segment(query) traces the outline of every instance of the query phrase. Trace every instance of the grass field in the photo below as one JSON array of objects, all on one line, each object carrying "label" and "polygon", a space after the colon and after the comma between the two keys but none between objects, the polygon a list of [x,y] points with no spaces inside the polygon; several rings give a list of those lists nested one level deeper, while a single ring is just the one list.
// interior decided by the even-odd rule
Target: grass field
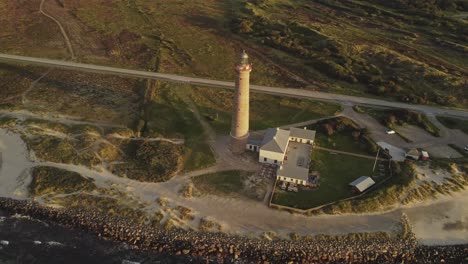
[{"label": "grass field", "polygon": [[314,144],[321,147],[365,155],[375,155],[377,151],[376,143],[368,136],[366,131],[359,128],[359,126],[349,119],[344,117],[338,117],[322,120],[307,127],[310,129],[316,130],[316,138]]},{"label": "grass field", "polygon": [[273,198],[272,203],[301,209],[308,209],[345,198],[351,197],[353,194],[348,184],[361,176],[371,176],[374,161],[367,159],[337,154],[336,155],[323,151],[315,150],[312,154],[311,170],[320,172],[320,186],[315,189],[310,189],[302,188],[298,193],[279,191],[277,187]]},{"label": "grass field", "polygon": [[466,134],[468,134],[468,120],[464,120],[453,118],[447,117],[437,116],[437,119],[445,126],[451,129],[459,129],[465,133]]},{"label": "grass field", "polygon": [[[240,50],[247,49],[254,66],[253,83],[268,85],[293,87],[385,98],[413,103],[449,105],[462,107],[468,105],[463,90],[468,70],[466,66],[466,26],[463,20],[446,16],[447,12],[464,12],[467,6],[454,1],[449,5],[436,1],[412,4],[416,1],[401,2],[373,0],[320,0],[232,1],[198,0],[188,1],[146,0],[108,1],[105,6],[98,0],[80,1],[46,1],[45,9],[64,25],[79,61],[156,71],[199,76],[216,79],[233,80],[235,74],[232,67],[238,60]],[[39,1],[21,2],[9,0],[1,2],[0,17],[4,18],[0,30],[0,46],[2,52],[65,59],[68,55],[60,31],[52,21],[38,12]]]},{"label": "grass field", "polygon": [[378,186],[378,188],[356,199],[345,201],[322,208],[323,212],[331,214],[348,213],[362,213],[377,212],[383,210],[387,210],[391,208],[396,204],[401,201],[406,192],[412,187],[415,181],[415,174],[413,166],[411,162],[404,162],[406,163],[392,164],[393,176]]},{"label": "grass field", "polygon": [[144,109],[143,119],[146,124],[142,128],[142,135],[154,137],[159,136],[177,138],[183,138],[185,141],[185,155],[184,170],[190,171],[206,167],[215,163],[214,155],[206,141],[206,137],[203,128],[187,104],[182,99],[175,89],[189,89],[185,86],[181,86],[173,84],[163,83],[156,83],[156,93]]},{"label": "grass field", "polygon": [[367,142],[359,139],[354,139],[350,133],[336,133],[330,136],[320,132],[316,133],[316,137],[315,144],[321,147],[343,151],[359,154],[366,155],[371,155],[375,154],[369,147]]},{"label": "grass field", "polygon": [[[325,117],[332,116],[341,110],[341,106],[337,104],[308,100],[289,98],[253,93],[251,93],[250,108],[250,130],[261,130],[272,127],[276,127]],[[203,88],[197,87],[192,89],[191,97],[197,105],[202,115],[206,118],[218,134],[228,134],[231,127],[232,112],[234,108],[234,92],[232,91],[210,88]]]},{"label": "grass field", "polygon": [[224,194],[228,195],[237,194],[242,194],[244,189],[244,182],[248,177],[251,173],[243,171],[226,171],[210,174],[203,175],[192,178],[192,181],[197,189],[204,194]]}]

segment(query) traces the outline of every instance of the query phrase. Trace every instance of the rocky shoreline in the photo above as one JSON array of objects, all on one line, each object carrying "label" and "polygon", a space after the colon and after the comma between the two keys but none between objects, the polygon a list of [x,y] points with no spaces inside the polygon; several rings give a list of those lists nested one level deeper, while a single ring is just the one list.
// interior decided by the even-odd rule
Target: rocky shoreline
[{"label": "rocky shoreline", "polygon": [[432,247],[419,245],[411,232],[404,238],[383,238],[379,237],[362,239],[346,239],[339,240],[329,237],[293,241],[289,240],[276,240],[270,241],[229,235],[221,233],[210,233],[190,231],[175,229],[169,231],[161,229],[157,229],[134,222],[130,219],[125,219],[84,209],[58,209],[47,207],[31,201],[6,198],[0,198],[0,209],[10,214],[17,214],[26,215],[39,220],[53,222],[68,228],[83,230],[96,235],[103,239],[126,243],[138,251],[150,251],[162,255],[177,256],[186,262],[239,263],[384,263],[463,263],[468,261],[468,245],[450,246],[438,246]]}]

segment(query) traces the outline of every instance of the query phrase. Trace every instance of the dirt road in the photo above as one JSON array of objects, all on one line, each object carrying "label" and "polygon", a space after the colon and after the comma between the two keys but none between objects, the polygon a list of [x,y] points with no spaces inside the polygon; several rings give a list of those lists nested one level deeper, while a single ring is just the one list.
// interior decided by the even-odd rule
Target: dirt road
[{"label": "dirt road", "polygon": [[[161,80],[165,81],[189,84],[232,89],[234,88],[234,83],[232,82],[199,78],[178,75],[127,69],[112,67],[55,60],[43,58],[38,58],[4,54],[0,54],[0,61],[7,62],[31,64],[65,69],[91,72],[105,74],[109,74],[129,77]],[[451,116],[468,119],[468,111],[461,109],[453,109],[424,105],[419,105],[388,101],[378,99],[320,92],[300,89],[296,89],[251,85],[250,89],[254,92],[284,96],[289,97],[305,98],[346,103],[398,108],[402,108],[415,111],[419,111],[431,115]]]}]

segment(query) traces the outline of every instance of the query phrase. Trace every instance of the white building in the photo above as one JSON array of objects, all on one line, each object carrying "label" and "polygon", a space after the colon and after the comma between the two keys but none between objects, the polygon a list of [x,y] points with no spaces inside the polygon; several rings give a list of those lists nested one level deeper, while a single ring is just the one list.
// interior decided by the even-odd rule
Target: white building
[{"label": "white building", "polygon": [[290,130],[289,139],[290,141],[302,143],[306,143],[312,145],[313,145],[316,133],[316,131],[312,130],[303,129],[295,128],[291,128]]},{"label": "white building", "polygon": [[375,181],[371,178],[367,176],[362,176],[357,179],[349,184],[351,186],[355,188],[358,192],[362,192],[366,190],[375,184]]},{"label": "white building", "polygon": [[267,131],[261,143],[259,154],[259,162],[263,163],[278,164],[282,164],[284,157],[289,141],[289,137],[290,131],[284,130],[277,128],[271,128],[267,130]]},{"label": "white building", "polygon": [[269,128],[266,132],[262,141],[249,140],[246,146],[246,149],[259,152],[259,162],[279,165],[277,172],[277,176],[278,180],[285,181],[302,185],[307,185],[309,172],[310,156],[315,137],[315,131],[306,129],[292,128],[289,130],[285,130],[277,128]]}]

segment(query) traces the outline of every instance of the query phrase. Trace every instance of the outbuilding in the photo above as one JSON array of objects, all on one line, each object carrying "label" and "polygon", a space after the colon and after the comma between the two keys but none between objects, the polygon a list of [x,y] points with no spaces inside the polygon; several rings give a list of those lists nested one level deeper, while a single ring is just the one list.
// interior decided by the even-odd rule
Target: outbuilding
[{"label": "outbuilding", "polygon": [[362,176],[360,177],[349,184],[349,185],[353,187],[354,190],[361,193],[362,192],[363,192],[375,184],[375,181],[370,177],[366,176]]},{"label": "outbuilding", "polygon": [[423,151],[421,151],[421,159],[425,161],[430,159],[430,157],[428,153],[429,152]]},{"label": "outbuilding", "polygon": [[406,151],[405,157],[408,158],[415,160],[419,160],[420,156],[420,155],[419,151],[415,148],[412,149],[410,149],[407,153]]}]

